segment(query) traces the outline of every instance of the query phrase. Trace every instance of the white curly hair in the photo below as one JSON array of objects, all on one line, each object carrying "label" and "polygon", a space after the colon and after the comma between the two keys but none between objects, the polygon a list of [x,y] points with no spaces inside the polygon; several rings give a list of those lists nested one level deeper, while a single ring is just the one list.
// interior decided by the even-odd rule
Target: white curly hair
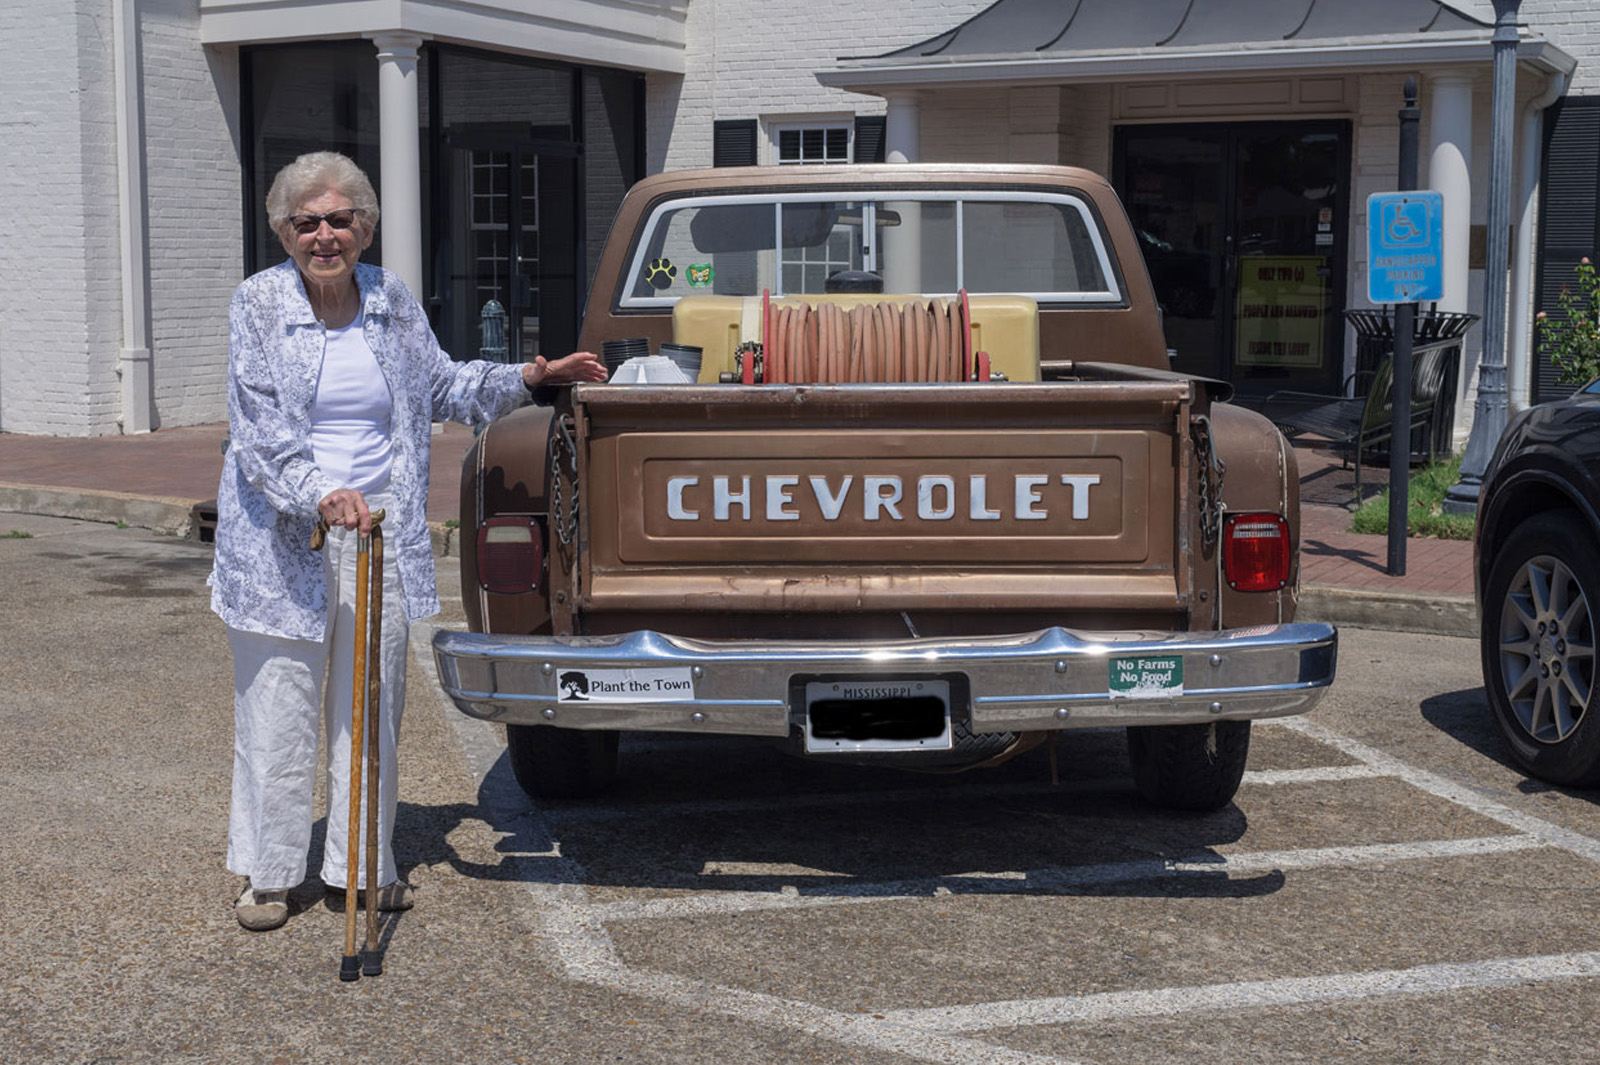
[{"label": "white curly hair", "polygon": [[375,227],[379,217],[378,199],[371,183],[364,171],[345,155],[330,151],[305,153],[280,169],[273,181],[266,198],[269,227],[281,236],[286,233],[289,217],[305,202],[324,192],[335,191],[347,197],[356,211],[359,225],[368,233]]}]

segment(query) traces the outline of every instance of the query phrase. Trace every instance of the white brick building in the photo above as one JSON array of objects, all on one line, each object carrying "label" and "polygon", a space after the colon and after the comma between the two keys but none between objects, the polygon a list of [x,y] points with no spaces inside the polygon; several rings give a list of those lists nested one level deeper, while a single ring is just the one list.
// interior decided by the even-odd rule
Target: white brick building
[{"label": "white brick building", "polygon": [[[300,151],[329,146],[352,153],[378,183],[385,214],[371,257],[408,277],[452,352],[475,354],[479,310],[491,296],[511,310],[511,345],[525,352],[571,343],[595,254],[621,190],[648,171],[782,157],[1074,163],[1109,173],[1143,227],[1182,366],[1235,378],[1246,393],[1283,382],[1335,386],[1357,361],[1337,312],[1364,306],[1364,198],[1394,185],[1400,84],[1411,74],[1422,82],[1422,184],[1447,193],[1447,311],[1481,312],[1490,140],[1491,0],[1304,0],[1267,6],[1236,0],[930,0],[914,5],[838,0],[781,5],[759,0],[478,0],[10,0],[0,12],[0,210],[26,230],[0,248],[0,431],[87,436],[216,421],[225,417],[226,305],[234,284],[280,256],[260,205],[274,169]],[[1561,152],[1600,97],[1600,10],[1589,0],[1523,0],[1517,88],[1511,334],[1513,403],[1541,388],[1527,352],[1527,319],[1596,223],[1592,172],[1586,215],[1552,238],[1526,213],[1548,151]],[[1312,360],[1251,361],[1238,263],[1252,254],[1324,263],[1325,331]],[[1208,44],[1206,30],[1267,9],[1297,26]],[[1289,180],[1276,157],[1317,157]],[[1208,165],[1226,156],[1217,188],[1202,187]],[[1315,243],[1289,250],[1287,233]]]}]

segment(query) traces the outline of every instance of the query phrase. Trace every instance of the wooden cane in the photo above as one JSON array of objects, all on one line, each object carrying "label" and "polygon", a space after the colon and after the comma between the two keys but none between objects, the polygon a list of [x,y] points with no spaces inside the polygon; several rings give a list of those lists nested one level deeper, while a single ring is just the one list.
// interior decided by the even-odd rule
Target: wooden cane
[{"label": "wooden cane", "polygon": [[344,951],[340,972],[340,981],[354,981],[360,976],[356,942],[357,879],[359,870],[361,829],[360,810],[365,709],[367,654],[365,639],[368,613],[370,536],[358,536],[357,544],[352,707],[351,712],[351,748],[349,766],[346,885],[345,889],[346,919]]},{"label": "wooden cane", "polygon": [[[366,723],[364,711],[370,685],[378,681],[369,680],[368,643],[367,639],[372,542],[377,539],[381,558],[381,533],[379,526],[385,513],[381,509],[370,514],[372,533],[357,538],[356,595],[353,640],[351,738],[348,799],[345,944],[339,976],[341,981],[355,981],[363,972],[356,946],[356,914],[358,890],[355,882],[359,872],[361,832],[362,752]],[[369,860],[369,949],[376,945],[372,905],[375,900],[372,883],[376,873],[374,857]],[[320,515],[311,537],[311,549],[322,549],[329,527]],[[376,791],[376,751],[374,747],[371,788]],[[374,649],[372,674],[378,674],[378,655]],[[381,617],[381,569],[377,603]],[[373,695],[374,717],[376,713],[376,699]],[[369,846],[369,855],[376,854]]]},{"label": "wooden cane", "polygon": [[[366,903],[367,931],[362,970],[363,976],[372,977],[382,974],[382,961],[378,951],[378,907],[380,756],[380,715],[382,680],[383,548],[380,512],[373,520],[370,538],[370,632],[366,666],[367,680],[367,813],[366,866],[367,870]],[[358,640],[362,630],[358,625],[356,632]]]}]

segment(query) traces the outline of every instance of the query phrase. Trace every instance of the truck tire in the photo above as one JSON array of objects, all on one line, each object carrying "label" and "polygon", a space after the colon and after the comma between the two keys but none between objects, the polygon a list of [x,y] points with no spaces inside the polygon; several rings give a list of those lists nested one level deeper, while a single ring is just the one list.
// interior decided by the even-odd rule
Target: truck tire
[{"label": "truck tire", "polygon": [[506,724],[508,755],[516,781],[531,798],[568,799],[589,797],[605,791],[614,781],[617,774],[620,733],[614,730],[576,730],[551,727]]},{"label": "truck tire", "polygon": [[1138,790],[1147,801],[1168,809],[1198,812],[1218,810],[1232,801],[1242,778],[1248,756],[1250,721],[1218,721],[1201,724],[1135,727],[1126,729],[1131,770]]},{"label": "truck tire", "polygon": [[1593,652],[1600,601],[1600,564],[1595,557],[1591,535],[1582,521],[1568,511],[1536,514],[1515,527],[1497,550],[1485,584],[1480,618],[1482,667],[1488,704],[1517,764],[1529,774],[1558,785],[1589,787],[1600,785],[1600,711],[1595,694],[1596,666]]}]

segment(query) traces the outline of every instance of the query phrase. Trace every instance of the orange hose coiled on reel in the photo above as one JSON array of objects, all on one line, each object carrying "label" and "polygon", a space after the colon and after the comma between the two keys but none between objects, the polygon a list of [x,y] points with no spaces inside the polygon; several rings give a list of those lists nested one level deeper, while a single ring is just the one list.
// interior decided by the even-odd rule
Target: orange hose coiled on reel
[{"label": "orange hose coiled on reel", "polygon": [[768,314],[764,361],[764,383],[888,383],[964,381],[972,377],[966,353],[970,347],[968,313],[962,301],[937,299],[925,301],[862,303],[848,309],[828,302],[818,305],[773,303]]},{"label": "orange hose coiled on reel", "polygon": [[847,310],[837,304],[780,304],[771,301],[763,313],[765,340],[762,381],[766,384],[899,384],[903,382],[945,382],[974,380],[973,337],[966,293],[960,299],[857,304]]}]

